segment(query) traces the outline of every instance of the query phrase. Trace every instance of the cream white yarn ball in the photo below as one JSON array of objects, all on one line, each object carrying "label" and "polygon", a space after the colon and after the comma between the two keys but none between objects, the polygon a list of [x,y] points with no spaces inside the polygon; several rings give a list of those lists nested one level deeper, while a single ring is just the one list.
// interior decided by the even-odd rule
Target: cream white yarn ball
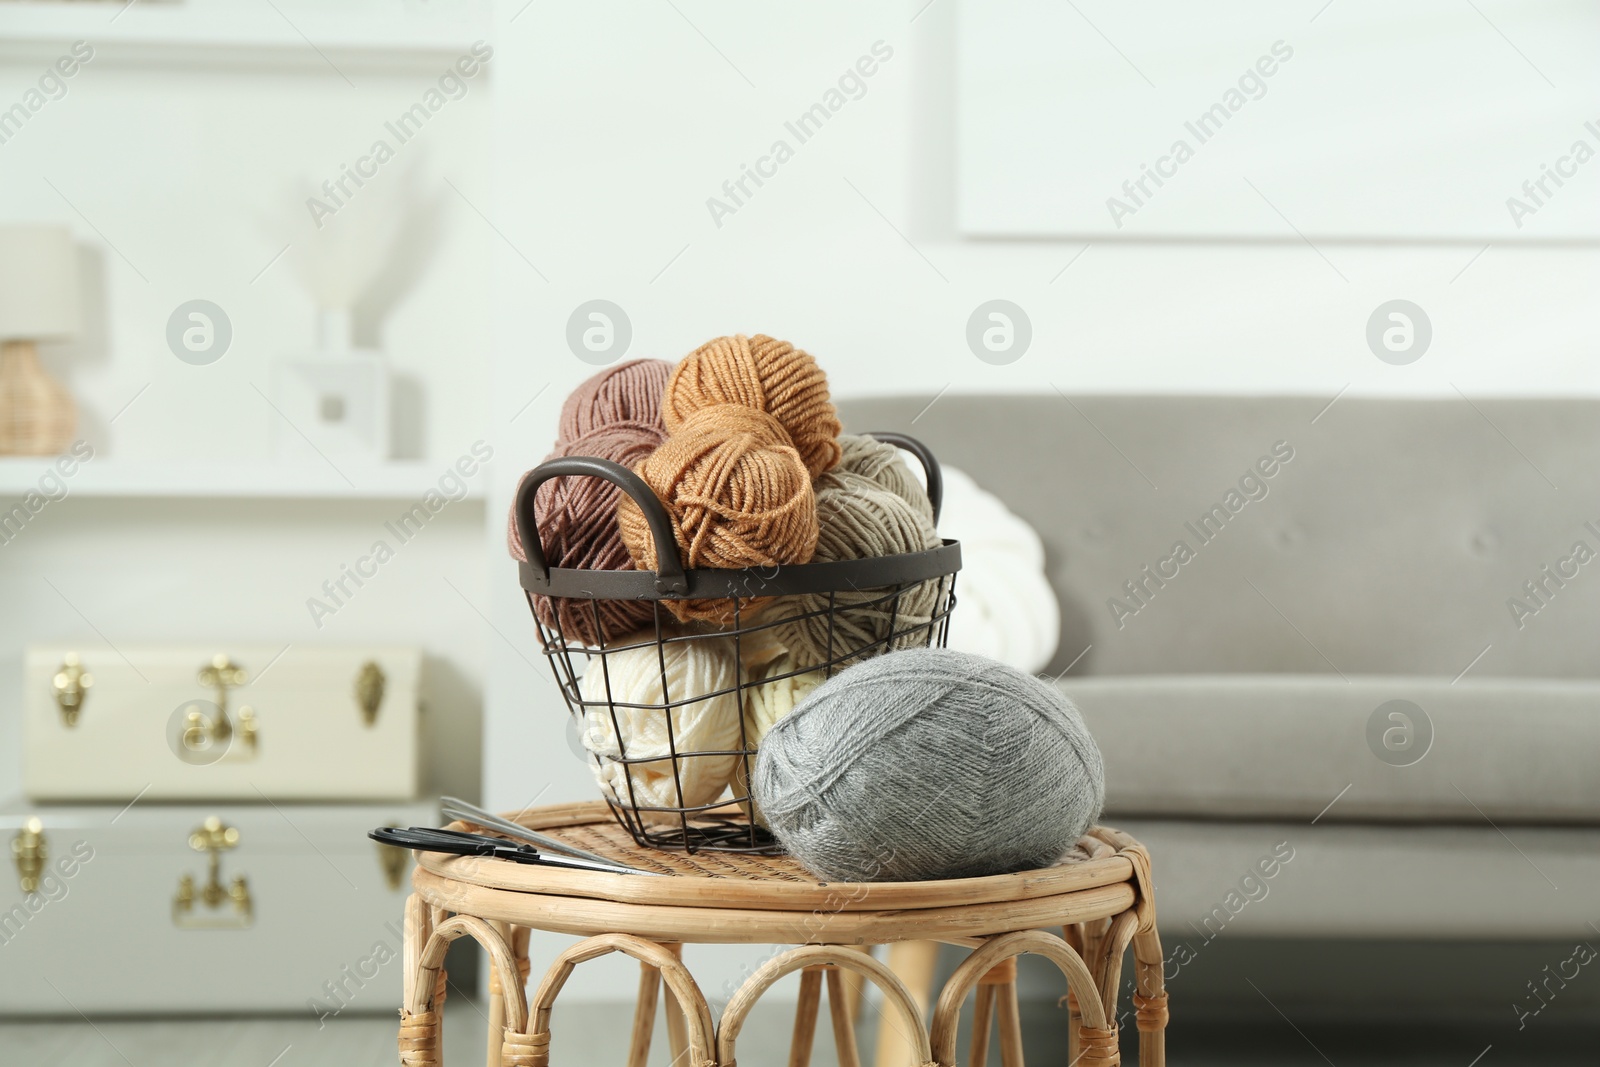
[{"label": "cream white yarn ball", "polygon": [[[579,690],[587,706],[580,736],[584,747],[598,758],[591,765],[601,789],[620,805],[646,807],[695,807],[712,803],[724,792],[740,760],[739,755],[681,756],[686,752],[739,750],[741,705],[735,688],[738,665],[732,639],[715,637],[666,642],[659,650],[651,638],[648,644],[592,658],[580,682]],[[696,698],[667,710],[616,706],[614,712],[609,704],[652,704]],[[627,758],[650,757],[645,763],[618,763],[625,750]],[[668,740],[667,717],[672,721],[672,746]],[[674,746],[681,758],[669,758]],[[665,659],[665,694],[661,666]]]},{"label": "cream white yarn ball", "polygon": [[824,680],[824,672],[820,670],[798,672],[804,666],[789,648],[766,630],[741,639],[746,644],[742,657],[745,691],[743,708],[746,744],[755,747],[771,728]]},{"label": "cream white yarn ball", "polygon": [[[826,679],[823,670],[798,671],[803,666],[789,649],[773,636],[770,630],[761,630],[742,638],[741,658],[745,688],[743,709],[745,745],[754,750],[770,730]],[[746,763],[741,761],[735,765],[732,789],[737,796],[746,797],[751,793],[745,772]],[[768,825],[759,808],[754,802],[742,805],[748,816],[759,825]],[[756,757],[752,754],[748,759],[752,766]]]}]

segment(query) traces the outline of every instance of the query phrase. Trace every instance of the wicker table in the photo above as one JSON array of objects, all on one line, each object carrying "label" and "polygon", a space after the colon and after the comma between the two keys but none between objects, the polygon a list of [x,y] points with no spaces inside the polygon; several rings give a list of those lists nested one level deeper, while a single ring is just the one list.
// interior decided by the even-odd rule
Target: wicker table
[{"label": "wicker table", "polygon": [[[449,942],[466,935],[477,940],[491,956],[489,1067],[544,1067],[548,1064],[551,1008],[575,965],[617,951],[642,964],[629,1067],[644,1067],[661,996],[675,1065],[734,1067],[738,1034],[752,1006],[777,979],[802,971],[791,1065],[808,1061],[825,982],[841,1065],[857,1065],[849,978],[874,982],[883,991],[886,1026],[903,1034],[909,1053],[897,1063],[955,1065],[958,1017],[968,993],[978,990],[971,1064],[983,1064],[992,1022],[998,1022],[1004,1067],[1020,1067],[1022,1058],[1015,986],[1015,956],[1033,952],[1054,962],[1068,981],[1070,1061],[1088,1067],[1119,1065],[1115,1019],[1122,960],[1131,942],[1136,960],[1135,1002],[1142,1067],[1163,1067],[1166,1002],[1148,856],[1142,845],[1114,829],[1095,827],[1058,866],[996,877],[915,883],[820,883],[788,858],[705,852],[694,855],[640,849],[599,802],[539,808],[508,818],[591,851],[672,877],[645,878],[511,864],[498,860],[419,853],[405,919],[404,995],[399,1044],[402,1065],[439,1067],[443,961]],[[683,943],[768,943],[800,945],[770,958],[745,981],[714,1025],[706,1000],[680,957]],[[950,978],[933,1007],[931,1033],[923,1021],[928,990],[914,994],[894,971],[865,952],[865,946],[916,941],[947,942],[974,950]],[[528,933],[533,928],[582,938],[553,961],[528,1000]]]}]

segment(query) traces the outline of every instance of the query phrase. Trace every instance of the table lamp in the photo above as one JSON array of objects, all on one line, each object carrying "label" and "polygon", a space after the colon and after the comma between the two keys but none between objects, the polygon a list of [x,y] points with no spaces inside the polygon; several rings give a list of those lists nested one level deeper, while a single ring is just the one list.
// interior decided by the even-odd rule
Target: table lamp
[{"label": "table lamp", "polygon": [[50,455],[68,448],[78,420],[75,404],[67,389],[48,375],[37,359],[36,341],[67,338],[79,331],[79,292],[76,251],[70,230],[55,225],[0,226],[0,454]]}]

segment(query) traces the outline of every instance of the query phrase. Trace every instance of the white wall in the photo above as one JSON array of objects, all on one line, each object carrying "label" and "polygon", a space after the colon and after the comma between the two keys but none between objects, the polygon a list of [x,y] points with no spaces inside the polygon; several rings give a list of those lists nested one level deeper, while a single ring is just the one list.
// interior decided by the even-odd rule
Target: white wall
[{"label": "white wall", "polygon": [[[315,344],[314,304],[293,274],[294,251],[271,263],[285,245],[316,240],[299,183],[316,186],[367,151],[386,121],[414,102],[433,80],[421,72],[356,74],[353,89],[325,70],[201,64],[171,69],[120,61],[106,46],[70,80],[67,96],[49,103],[0,149],[0,196],[6,222],[45,222],[69,225],[83,246],[89,328],[78,340],[44,346],[43,353],[80,400],[83,433],[100,452],[124,458],[270,458],[279,419],[251,385],[270,395],[269,360],[276,355],[304,351]],[[383,196],[417,167],[407,242],[356,315],[359,338],[382,346],[402,380],[400,455],[414,457],[463,448],[478,435],[486,390],[483,374],[488,306],[477,266],[488,247],[475,217],[439,176],[469,190],[480,182],[488,86],[479,78],[467,96],[446,106],[373,180]],[[233,346],[219,362],[199,368],[176,360],[165,344],[166,319],[180,303],[198,297],[218,303],[234,323]],[[0,68],[0,102],[12,103],[39,78],[43,60],[12,59]],[[419,407],[408,399],[425,381],[427,395]],[[329,234],[345,220],[337,215],[323,221]],[[118,413],[147,384],[151,388],[119,417]]]}]

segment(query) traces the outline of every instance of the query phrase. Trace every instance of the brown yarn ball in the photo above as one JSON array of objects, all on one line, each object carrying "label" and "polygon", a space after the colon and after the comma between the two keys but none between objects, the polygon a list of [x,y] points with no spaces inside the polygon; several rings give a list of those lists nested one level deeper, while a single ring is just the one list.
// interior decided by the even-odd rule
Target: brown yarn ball
[{"label": "brown yarn ball", "polygon": [[[686,567],[737,569],[809,562],[818,539],[816,503],[807,469],[778,419],[753,408],[732,403],[703,407],[682,419],[664,443],[635,468],[664,504],[674,529],[680,555]],[[640,508],[625,496],[618,506],[617,519],[623,541],[639,570],[656,570],[656,548]],[[732,599],[664,602],[679,619],[727,623],[733,620]],[[763,598],[741,599],[740,611],[760,609]]]},{"label": "brown yarn ball", "polygon": [[662,400],[672,365],[666,361],[654,359],[639,359],[625,362],[597,373],[576,387],[563,404],[558,423],[558,446],[611,424],[625,422],[665,427],[662,421]]},{"label": "brown yarn ball", "polygon": [[[595,477],[558,477],[542,483],[535,497],[535,515],[546,560],[551,566],[595,570],[634,570],[633,559],[621,539],[617,521],[617,502],[623,495],[619,488]],[[559,631],[567,641],[591,646],[614,641],[653,622],[651,601],[556,598],[535,594],[532,604],[541,621]],[[659,447],[666,435],[658,426],[635,422],[615,422],[559,444],[549,457],[586,456],[612,460],[630,468],[641,462]],[[508,523],[508,546],[515,559],[526,561],[514,504]],[[595,604],[599,607],[600,626],[596,627]]]},{"label": "brown yarn ball", "polygon": [[737,404],[770,414],[784,427],[812,480],[840,462],[839,436],[842,427],[830,398],[826,376],[813,357],[787,342],[762,335],[737,335],[711,340],[683,359],[671,373],[663,399],[663,418],[668,431],[675,434],[694,413],[711,405]]}]

